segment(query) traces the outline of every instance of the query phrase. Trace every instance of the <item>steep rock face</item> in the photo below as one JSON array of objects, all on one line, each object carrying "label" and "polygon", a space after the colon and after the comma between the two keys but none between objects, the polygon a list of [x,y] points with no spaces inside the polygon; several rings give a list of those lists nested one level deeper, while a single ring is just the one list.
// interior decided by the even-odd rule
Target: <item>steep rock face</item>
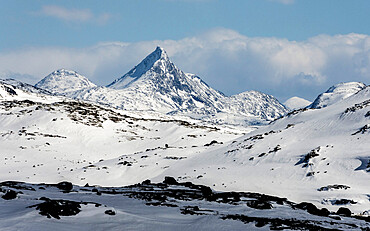
[{"label": "steep rock face", "polygon": [[335,85],[331,87],[325,92],[319,95],[315,100],[310,106],[310,108],[317,109],[323,108],[336,103],[355,94],[366,87],[367,86],[363,83],[359,82],[349,82],[345,83],[340,83]]},{"label": "steep rock face", "polygon": [[64,69],[60,69],[53,72],[37,83],[35,87],[50,91],[55,94],[63,95],[83,89],[91,88],[97,86],[91,82],[85,77],[81,75],[74,71]]},{"label": "steep rock face", "polygon": [[284,102],[284,105],[288,108],[292,110],[303,108],[308,106],[312,103],[311,102],[305,99],[298,97],[292,97],[290,98]]}]

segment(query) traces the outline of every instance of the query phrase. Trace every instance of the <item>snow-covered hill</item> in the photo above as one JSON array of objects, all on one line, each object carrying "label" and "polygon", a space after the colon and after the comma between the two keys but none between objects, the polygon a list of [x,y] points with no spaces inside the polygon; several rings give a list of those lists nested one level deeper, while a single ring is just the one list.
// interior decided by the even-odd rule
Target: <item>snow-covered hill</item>
[{"label": "snow-covered hill", "polygon": [[284,102],[284,105],[288,108],[292,110],[294,110],[307,107],[308,106],[312,103],[311,102],[305,99],[298,97],[292,97],[290,98]]},{"label": "snow-covered hill", "polygon": [[[272,96],[256,91],[245,92],[235,96],[227,97],[222,93],[211,88],[196,75],[185,73],[176,67],[169,59],[165,51],[158,46],[157,49],[149,55],[141,62],[126,74],[120,78],[117,79],[106,87],[96,87],[85,78],[76,74],[63,74],[64,72],[71,73],[65,70],[53,73],[37,84],[36,86],[54,92],[76,99],[89,101],[111,106],[116,108],[135,111],[140,110],[151,111],[188,116],[199,119],[225,124],[246,124],[265,123],[284,115],[288,110]],[[73,80],[68,82],[69,77]],[[227,113],[228,117],[223,116]]]},{"label": "snow-covered hill", "polygon": [[363,83],[359,82],[348,82],[344,83],[340,83],[335,85],[331,87],[325,92],[319,95],[310,106],[310,108],[318,109],[323,108],[336,103],[354,94],[355,94],[366,87],[367,86]]},{"label": "snow-covered hill", "polygon": [[286,197],[295,201],[310,201],[320,207],[326,207],[334,210],[340,206],[345,206],[358,213],[369,214],[370,203],[369,199],[370,183],[370,158],[369,154],[370,146],[370,87],[367,87],[356,94],[332,105],[319,110],[307,109],[292,112],[283,118],[277,120],[270,125],[252,132],[228,145],[204,152],[188,161],[177,163],[164,174],[188,179],[198,183],[210,185],[219,190],[239,190],[259,192]]},{"label": "snow-covered hill", "polygon": [[97,86],[91,82],[85,77],[81,75],[74,71],[64,69],[60,69],[53,72],[38,82],[35,87],[39,88],[44,89],[53,93],[61,95],[66,95],[69,93],[77,91],[83,89],[88,89]]}]

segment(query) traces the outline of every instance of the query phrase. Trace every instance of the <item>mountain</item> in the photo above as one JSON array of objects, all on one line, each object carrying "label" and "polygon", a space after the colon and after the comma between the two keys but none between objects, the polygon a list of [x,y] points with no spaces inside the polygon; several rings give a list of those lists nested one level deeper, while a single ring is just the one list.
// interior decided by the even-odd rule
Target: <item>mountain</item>
[{"label": "mountain", "polygon": [[288,108],[292,110],[303,108],[309,106],[312,102],[309,101],[305,99],[298,97],[292,97],[290,98],[284,102],[284,105]]},{"label": "mountain", "polygon": [[[149,109],[157,111],[168,112],[179,109],[184,109],[205,108],[209,107],[214,108],[222,107],[218,101],[223,95],[223,94],[211,88],[206,84],[197,76],[185,73],[176,67],[169,59],[165,51],[161,48],[157,46],[156,50],[149,55],[139,64],[123,76],[106,87],[118,90],[123,90],[127,96],[130,96],[130,101],[138,101],[130,108]],[[145,106],[139,105],[144,104]]]},{"label": "mountain", "polygon": [[367,86],[363,83],[359,82],[349,82],[345,83],[340,83],[335,85],[331,87],[325,92],[319,95],[309,107],[311,108],[318,109],[323,108],[336,103],[355,94],[366,87]]},{"label": "mountain", "polygon": [[85,77],[81,75],[74,71],[64,69],[60,69],[53,72],[38,82],[35,87],[43,89],[51,92],[55,94],[63,95],[83,89],[91,88],[97,86],[91,82]]},{"label": "mountain", "polygon": [[[265,123],[284,115],[288,110],[273,97],[260,92],[252,91],[229,97],[218,91],[211,88],[197,76],[193,74],[185,73],[173,64],[166,53],[162,48],[157,47],[155,51],[150,54],[136,66],[127,73],[114,81],[106,87],[99,87],[88,84],[85,85],[79,84],[77,88],[74,80],[66,92],[65,83],[69,77],[67,74],[64,78],[60,78],[61,74],[51,74],[35,86],[37,86],[76,99],[89,101],[111,106],[116,108],[135,111],[135,110],[154,111],[175,115],[191,116],[189,117],[220,123],[252,124]],[[52,79],[51,84],[43,84],[45,80]],[[223,114],[229,114],[227,119]]]},{"label": "mountain", "polygon": [[270,121],[275,119],[285,114],[287,111],[286,107],[279,102],[275,97],[256,91],[248,91],[227,98],[226,101],[225,111],[229,113],[235,114],[239,114],[247,116],[254,116],[263,120]]}]

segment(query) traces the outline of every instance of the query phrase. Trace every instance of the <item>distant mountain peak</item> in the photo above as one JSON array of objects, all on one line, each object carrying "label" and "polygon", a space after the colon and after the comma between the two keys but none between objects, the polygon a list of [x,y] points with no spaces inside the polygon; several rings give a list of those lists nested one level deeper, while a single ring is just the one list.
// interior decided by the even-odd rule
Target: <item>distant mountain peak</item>
[{"label": "distant mountain peak", "polygon": [[36,84],[35,87],[47,90],[53,93],[62,95],[67,93],[83,89],[88,88],[96,87],[96,85],[94,84],[84,76],[80,75],[75,71],[62,68],[55,71],[51,73]]},{"label": "distant mountain peak", "polygon": [[[166,69],[170,68],[170,69],[174,68],[174,64],[170,61],[168,56],[165,50],[157,45],[157,48],[145,58],[136,66],[123,76],[117,79],[107,86],[108,87],[116,89],[121,89],[125,88],[129,85],[134,82],[142,76],[147,72],[152,69],[156,72],[166,72]],[[159,68],[153,68],[157,66]]]},{"label": "distant mountain peak", "polygon": [[310,105],[311,103],[311,102],[305,99],[295,96],[290,98],[284,102],[284,105],[291,110],[294,110],[306,107]]}]

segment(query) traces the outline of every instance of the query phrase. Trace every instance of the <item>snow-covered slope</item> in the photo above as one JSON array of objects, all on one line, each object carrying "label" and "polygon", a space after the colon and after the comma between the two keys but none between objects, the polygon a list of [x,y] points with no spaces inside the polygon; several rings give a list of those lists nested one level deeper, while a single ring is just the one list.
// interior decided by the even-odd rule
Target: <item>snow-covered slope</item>
[{"label": "snow-covered slope", "polygon": [[81,75],[74,71],[64,69],[60,69],[53,72],[37,83],[35,87],[39,88],[44,89],[53,93],[61,95],[65,95],[71,92],[74,92],[83,89],[88,89],[97,86],[91,82],[85,77]]},{"label": "snow-covered slope", "polygon": [[306,107],[311,104],[311,102],[305,99],[298,97],[292,97],[290,98],[284,102],[284,105],[288,108],[292,110],[298,109]]},{"label": "snow-covered slope", "polygon": [[367,86],[363,83],[359,82],[348,82],[344,83],[340,83],[335,85],[331,87],[325,92],[319,95],[310,106],[310,108],[318,109],[323,108],[336,103],[354,94],[355,94],[366,87]]},{"label": "snow-covered slope", "polygon": [[[185,73],[175,66],[169,59],[165,51],[158,46],[157,49],[149,55],[139,64],[122,77],[117,79],[106,87],[94,87],[90,84],[80,87],[71,86],[68,91],[63,92],[65,82],[68,77],[64,78],[59,78],[60,74],[57,75],[58,78],[53,78],[53,74],[44,79],[52,79],[51,84],[37,84],[36,86],[44,88],[51,91],[56,88],[58,93],[72,98],[89,101],[111,106],[116,108],[135,111],[139,110],[154,111],[165,113],[189,116],[200,119],[199,118],[220,123],[229,123],[246,124],[263,123],[278,118],[286,113],[287,109],[277,101],[274,97],[255,91],[247,92],[231,97],[226,97],[222,93],[211,88],[196,75]],[[224,116],[225,112],[229,115],[228,119]],[[210,119],[210,117],[215,117],[219,119]]]},{"label": "snow-covered slope", "polygon": [[310,201],[320,207],[326,207],[334,210],[341,206],[345,206],[358,213],[369,214],[370,203],[369,199],[370,183],[370,87],[367,87],[356,94],[332,105],[319,110],[305,109],[291,112],[285,117],[276,121],[270,125],[255,131],[227,145],[208,151],[196,156],[190,160],[178,163],[168,170],[165,174],[189,179],[199,183],[211,185],[216,189],[239,190],[261,192],[269,194],[283,196],[295,201]]}]

